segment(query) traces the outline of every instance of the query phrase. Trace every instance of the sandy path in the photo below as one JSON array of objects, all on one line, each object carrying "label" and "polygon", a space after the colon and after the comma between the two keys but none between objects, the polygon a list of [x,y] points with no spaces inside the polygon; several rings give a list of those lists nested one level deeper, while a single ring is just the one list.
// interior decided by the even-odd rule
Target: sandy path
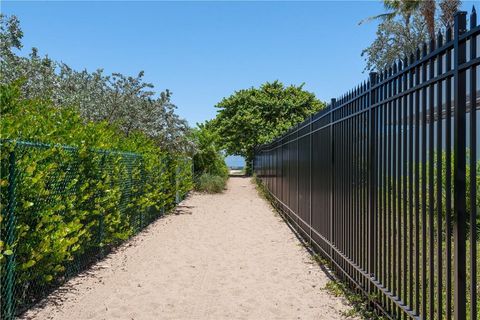
[{"label": "sandy path", "polygon": [[342,319],[341,312],[348,309],[344,302],[322,289],[329,279],[312,259],[288,227],[272,210],[269,204],[258,196],[249,178],[231,178],[226,192],[220,195],[194,194],[180,205],[181,214],[169,216],[159,220],[86,273],[74,278],[56,292],[43,306],[29,312],[24,316],[35,319],[262,319]]}]

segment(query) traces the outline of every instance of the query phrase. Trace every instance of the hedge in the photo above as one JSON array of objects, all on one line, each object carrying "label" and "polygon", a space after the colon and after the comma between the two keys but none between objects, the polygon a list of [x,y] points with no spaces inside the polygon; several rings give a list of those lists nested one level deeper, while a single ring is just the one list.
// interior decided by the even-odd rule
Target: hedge
[{"label": "hedge", "polygon": [[172,209],[175,205],[192,187],[191,161],[185,155],[173,154],[159,148],[153,140],[138,131],[126,135],[107,123],[85,123],[74,109],[52,107],[48,101],[21,99],[17,85],[0,86],[0,131],[1,135],[0,150],[0,222],[1,319],[7,319],[19,314],[65,280],[81,271],[115,246],[138,232],[163,213]]}]

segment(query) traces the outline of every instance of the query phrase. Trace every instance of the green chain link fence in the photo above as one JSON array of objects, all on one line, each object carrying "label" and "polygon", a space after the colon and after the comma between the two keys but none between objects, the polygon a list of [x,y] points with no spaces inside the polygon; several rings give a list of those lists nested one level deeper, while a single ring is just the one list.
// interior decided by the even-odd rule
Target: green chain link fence
[{"label": "green chain link fence", "polygon": [[100,259],[114,247],[140,231],[162,214],[174,208],[185,196],[192,187],[192,165],[190,159],[167,156],[151,161],[138,154],[106,150],[99,150],[21,141],[0,141],[0,213],[0,235],[1,319],[13,319],[33,305],[59,285]]}]

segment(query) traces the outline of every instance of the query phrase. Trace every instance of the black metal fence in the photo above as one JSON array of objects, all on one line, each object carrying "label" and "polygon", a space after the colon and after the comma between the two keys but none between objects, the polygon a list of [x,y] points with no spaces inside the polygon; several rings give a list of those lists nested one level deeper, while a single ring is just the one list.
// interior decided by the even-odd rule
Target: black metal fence
[{"label": "black metal fence", "polygon": [[478,319],[480,280],[478,269],[480,245],[478,241],[480,193],[479,128],[477,121],[479,101],[480,48],[478,44],[480,31],[474,10],[470,16],[470,31],[466,27],[466,12],[457,13],[454,26],[429,44],[381,73],[371,73],[369,80],[330,104],[326,109],[316,114],[272,142],[257,148],[253,168],[265,185],[278,206],[301,232],[330,262],[339,275],[367,295],[370,301],[391,318],[438,319]]}]

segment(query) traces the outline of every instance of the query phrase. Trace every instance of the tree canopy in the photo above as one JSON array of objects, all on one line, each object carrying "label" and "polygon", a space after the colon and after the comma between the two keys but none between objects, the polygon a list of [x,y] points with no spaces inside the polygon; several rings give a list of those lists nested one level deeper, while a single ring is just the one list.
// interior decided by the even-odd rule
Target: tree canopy
[{"label": "tree canopy", "polygon": [[176,107],[171,100],[171,93],[168,89],[158,93],[154,91],[154,85],[143,80],[144,72],[140,71],[136,76],[127,76],[120,73],[105,74],[102,68],[92,72],[86,70],[76,71],[64,63],[54,61],[47,56],[43,57],[39,55],[37,49],[33,47],[29,56],[21,56],[16,53],[22,46],[21,40],[23,36],[18,18],[13,16],[0,15],[0,84],[6,85],[21,79],[21,94],[24,99],[46,99],[58,108],[73,107],[79,112],[84,121],[100,122],[105,121],[116,126],[127,135],[140,131],[156,141],[157,145],[172,152],[191,152],[193,147],[187,136],[189,131],[188,123],[175,113]]},{"label": "tree canopy", "polygon": [[215,129],[219,136],[219,143],[226,153],[232,155],[239,155],[245,157],[248,166],[253,158],[254,147],[267,142],[287,131],[291,127],[323,108],[325,104],[318,100],[313,93],[304,90],[303,85],[297,86],[293,85],[287,86],[278,81],[264,83],[258,88],[251,88],[237,91],[230,96],[222,99],[216,106],[219,110],[215,119],[207,124]]},{"label": "tree canopy", "polygon": [[447,27],[452,25],[455,14],[460,6],[461,1],[457,0],[383,0],[386,12],[376,16],[367,19],[365,20],[380,19],[375,39],[369,47],[365,48],[362,52],[367,64],[365,69],[369,71],[375,70],[380,71],[392,65],[396,60],[405,58],[414,53],[422,44],[430,39],[435,39],[435,35],[442,28]]}]

